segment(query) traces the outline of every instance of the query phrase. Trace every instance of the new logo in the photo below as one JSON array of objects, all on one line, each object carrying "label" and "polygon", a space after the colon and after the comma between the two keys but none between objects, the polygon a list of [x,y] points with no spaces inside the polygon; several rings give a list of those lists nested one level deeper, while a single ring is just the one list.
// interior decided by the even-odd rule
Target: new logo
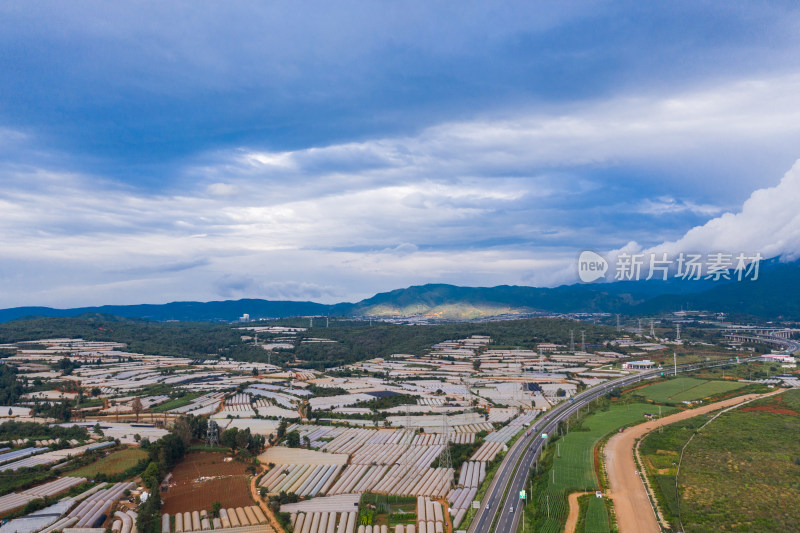
[{"label": "new logo", "polygon": [[581,281],[585,283],[589,283],[601,278],[603,278],[608,269],[608,263],[606,259],[600,255],[592,251],[587,250],[581,253],[578,260],[578,274]]}]

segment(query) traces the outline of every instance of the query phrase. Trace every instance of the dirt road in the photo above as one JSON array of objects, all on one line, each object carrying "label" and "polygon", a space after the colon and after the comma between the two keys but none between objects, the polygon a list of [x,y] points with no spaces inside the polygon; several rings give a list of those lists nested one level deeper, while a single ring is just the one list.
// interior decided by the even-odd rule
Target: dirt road
[{"label": "dirt road", "polygon": [[638,474],[633,452],[636,441],[656,428],[707,413],[763,397],[779,393],[784,391],[776,391],[765,395],[750,394],[706,405],[633,426],[611,437],[604,448],[604,459],[609,481],[608,495],[613,502],[620,533],[660,533],[660,528],[642,480]]},{"label": "dirt road", "polygon": [[581,495],[590,494],[589,492],[575,492],[568,495],[569,511],[565,527],[565,533],[574,533],[579,516],[580,509],[578,499]]}]

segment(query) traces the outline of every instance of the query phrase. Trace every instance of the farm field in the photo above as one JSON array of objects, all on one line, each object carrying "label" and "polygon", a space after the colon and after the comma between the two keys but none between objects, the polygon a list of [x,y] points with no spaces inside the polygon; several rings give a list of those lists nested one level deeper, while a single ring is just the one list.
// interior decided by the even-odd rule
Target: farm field
[{"label": "farm field", "polygon": [[201,396],[201,393],[186,393],[184,396],[172,399],[164,403],[152,408],[152,412],[161,413],[174,409],[188,405],[195,399]]},{"label": "farm field", "polygon": [[133,467],[141,460],[147,458],[148,454],[139,448],[126,448],[126,449],[115,451],[95,462],[86,466],[80,468],[69,473],[70,476],[84,477],[90,479],[100,473],[108,475],[113,475],[120,474]]},{"label": "farm field", "polygon": [[689,377],[679,377],[637,389],[636,393],[656,402],[663,403],[693,401],[742,388],[747,384],[731,381],[712,381]]},{"label": "farm field", "polygon": [[253,505],[249,487],[250,476],[245,472],[246,464],[237,461],[224,462],[224,454],[217,453],[195,452],[186,455],[185,459],[172,470],[173,478],[170,482],[168,491],[162,492],[163,506],[161,512],[170,514],[205,509],[210,510],[214,501],[219,501],[224,508]]},{"label": "farm field", "polygon": [[[790,390],[781,395],[763,399],[722,415],[700,431],[686,448],[679,480],[681,518],[686,532],[739,531],[765,532],[797,530],[796,510],[800,504],[800,486],[796,483],[800,476],[800,441],[796,438],[800,428],[800,390]],[[678,529],[678,503],[675,497],[675,473],[680,451],[691,435],[711,417],[707,415],[668,426],[661,432],[653,432],[644,439],[641,449],[649,476],[654,483],[661,507],[670,523]]]},{"label": "farm field", "polygon": [[[531,531],[556,533],[563,530],[568,512],[567,494],[577,491],[594,491],[599,489],[595,467],[595,447],[606,436],[627,425],[645,421],[644,413],[653,413],[653,406],[649,404],[634,403],[626,405],[612,405],[607,411],[599,410],[584,419],[579,429],[574,428],[570,433],[549,446],[550,450],[553,454],[552,465],[546,472],[540,474],[543,486],[534,491],[533,498],[526,511],[530,508],[531,514],[536,516],[534,520],[528,520]],[[581,531],[610,531],[609,517],[603,500],[592,497],[589,501]],[[674,412],[673,408],[662,409],[663,414]],[[546,515],[549,502],[550,518]]]}]

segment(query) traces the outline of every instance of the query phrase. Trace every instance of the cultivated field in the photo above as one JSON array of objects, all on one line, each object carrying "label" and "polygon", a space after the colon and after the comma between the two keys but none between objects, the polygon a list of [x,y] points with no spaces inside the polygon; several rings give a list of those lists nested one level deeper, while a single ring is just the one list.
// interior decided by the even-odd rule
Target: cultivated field
[{"label": "cultivated field", "polygon": [[[533,508],[536,515],[536,523],[531,531],[559,533],[563,530],[568,512],[567,494],[577,491],[594,491],[600,489],[597,479],[596,468],[595,447],[606,436],[625,426],[645,421],[644,413],[653,413],[653,406],[648,404],[631,404],[627,405],[613,405],[606,411],[599,411],[587,417],[582,424],[580,430],[573,431],[549,447],[554,453],[552,467],[546,472],[540,475],[545,484],[534,496],[534,502],[525,509]],[[610,531],[609,518],[603,501],[591,496],[580,531]],[[662,409],[663,415],[675,410],[671,408]],[[548,504],[550,518],[547,517]]]},{"label": "cultivated field", "polygon": [[688,377],[680,377],[644,387],[636,390],[636,393],[656,402],[663,403],[689,401],[698,400],[745,387],[744,383],[729,381],[711,381]]},{"label": "cultivated field", "polygon": [[[722,415],[699,432],[686,448],[680,474],[680,513],[685,530],[693,532],[732,531],[797,531],[796,511],[800,505],[800,486],[796,483],[800,476],[800,442],[797,438],[800,427],[800,390],[790,390],[781,395],[763,399]],[[675,496],[675,473],[681,449],[693,433],[709,419],[707,415],[675,424],[650,434],[644,440],[641,448],[651,478],[654,482],[662,509],[672,525],[678,525],[678,505]]]},{"label": "cultivated field", "polygon": [[147,457],[147,453],[139,448],[129,448],[116,451],[91,464],[70,472],[69,475],[74,476],[85,477],[91,479],[99,473],[103,473],[109,476],[112,475],[120,474],[133,467],[141,460]]},{"label": "cultivated field", "polygon": [[174,514],[180,512],[192,511],[205,509],[210,510],[213,502],[219,501],[224,508],[248,506],[253,504],[249,489],[249,477],[245,470],[246,464],[239,462],[223,462],[225,455],[217,453],[196,452],[187,454],[184,460],[172,470],[173,477],[167,492],[162,493],[163,502],[162,513]]}]

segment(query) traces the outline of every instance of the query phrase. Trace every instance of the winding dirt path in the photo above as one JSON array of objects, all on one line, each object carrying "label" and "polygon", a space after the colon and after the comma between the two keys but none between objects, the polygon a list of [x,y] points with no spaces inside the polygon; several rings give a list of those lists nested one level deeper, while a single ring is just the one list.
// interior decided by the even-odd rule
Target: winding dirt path
[{"label": "winding dirt path", "polygon": [[574,492],[568,495],[569,511],[564,532],[567,533],[574,533],[579,516],[579,511],[580,511],[578,499],[581,495],[590,494],[590,492]]},{"label": "winding dirt path", "polygon": [[750,394],[702,406],[630,427],[610,438],[604,448],[604,457],[609,483],[607,494],[612,499],[620,533],[661,533],[659,523],[651,505],[649,497],[643,481],[638,473],[633,451],[637,440],[657,428],[710,412],[783,392],[783,389],[765,394]]}]

